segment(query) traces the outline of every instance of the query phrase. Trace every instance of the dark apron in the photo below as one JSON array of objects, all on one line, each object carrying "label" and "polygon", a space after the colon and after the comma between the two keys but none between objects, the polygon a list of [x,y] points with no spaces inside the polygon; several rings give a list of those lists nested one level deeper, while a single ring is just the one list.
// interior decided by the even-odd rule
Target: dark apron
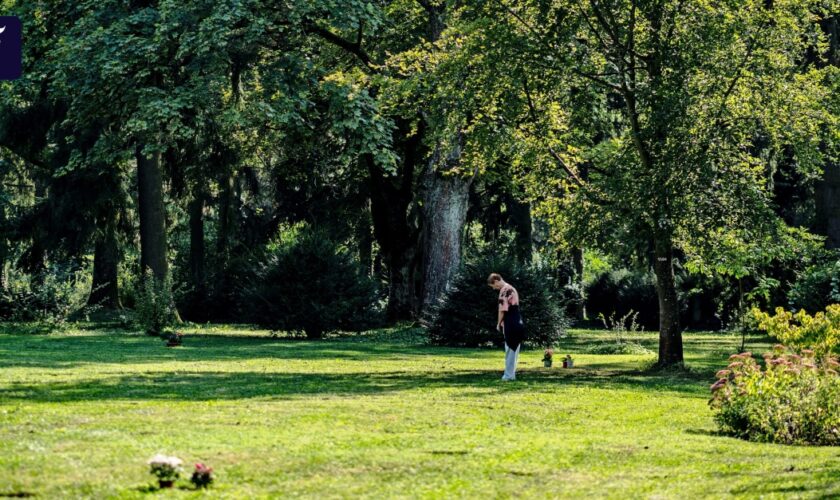
[{"label": "dark apron", "polygon": [[512,305],[505,313],[503,320],[505,343],[511,350],[516,350],[525,338],[525,325],[518,305]]}]

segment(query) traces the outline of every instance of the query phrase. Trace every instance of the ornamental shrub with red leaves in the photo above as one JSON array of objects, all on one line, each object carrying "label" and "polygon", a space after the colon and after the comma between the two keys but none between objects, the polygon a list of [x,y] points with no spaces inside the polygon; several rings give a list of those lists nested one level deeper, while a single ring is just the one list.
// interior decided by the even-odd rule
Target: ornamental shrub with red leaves
[{"label": "ornamental shrub with red leaves", "polygon": [[190,479],[193,484],[198,488],[206,488],[210,486],[214,480],[213,471],[212,467],[207,466],[202,463],[195,463],[195,469]]},{"label": "ornamental shrub with red leaves", "polygon": [[753,441],[792,444],[825,445],[840,445],[840,362],[832,356],[816,357],[813,351],[805,349],[797,353],[777,344],[771,353],[764,354],[763,366],[757,362],[749,352],[731,356],[729,365],[717,373],[718,380],[711,387],[712,397],[709,403],[715,414],[715,420],[722,432]]}]

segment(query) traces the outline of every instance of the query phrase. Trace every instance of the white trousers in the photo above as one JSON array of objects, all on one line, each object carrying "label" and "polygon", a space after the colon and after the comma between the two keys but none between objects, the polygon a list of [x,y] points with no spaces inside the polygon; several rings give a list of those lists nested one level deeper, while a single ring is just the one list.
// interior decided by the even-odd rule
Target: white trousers
[{"label": "white trousers", "polygon": [[516,366],[518,359],[518,355],[521,347],[521,343],[515,350],[510,349],[505,342],[505,369],[503,379],[511,380],[515,380],[516,376]]}]

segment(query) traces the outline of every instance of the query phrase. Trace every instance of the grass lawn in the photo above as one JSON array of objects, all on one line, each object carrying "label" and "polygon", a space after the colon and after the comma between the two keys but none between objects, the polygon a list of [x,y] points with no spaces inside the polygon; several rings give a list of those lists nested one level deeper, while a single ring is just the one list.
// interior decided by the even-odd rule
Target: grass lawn
[{"label": "grass lawn", "polygon": [[[724,334],[687,333],[685,337],[688,373],[657,375],[640,370],[654,355],[586,355],[585,348],[605,334],[577,329],[557,349],[558,358],[570,352],[576,359],[576,369],[543,368],[539,349],[522,353],[517,382],[500,383],[503,355],[500,350],[431,348],[414,343],[410,332],[397,330],[312,342],[269,338],[266,332],[233,327],[188,329],[183,348],[166,348],[160,340],[118,330],[82,329],[47,335],[8,333],[9,325],[0,326],[0,378],[0,496],[32,494],[42,498],[93,497],[202,496],[183,478],[174,491],[158,492],[144,462],[158,452],[180,456],[189,468],[200,460],[217,469],[217,483],[206,495],[233,498],[292,496],[333,497],[512,497],[717,498],[731,496],[774,498],[840,498],[840,448],[787,446],[753,443],[717,435],[707,401],[714,372],[736,348],[740,339]],[[768,346],[763,339],[750,339],[748,346],[759,352]],[[655,349],[655,334],[643,334],[643,343]]]}]

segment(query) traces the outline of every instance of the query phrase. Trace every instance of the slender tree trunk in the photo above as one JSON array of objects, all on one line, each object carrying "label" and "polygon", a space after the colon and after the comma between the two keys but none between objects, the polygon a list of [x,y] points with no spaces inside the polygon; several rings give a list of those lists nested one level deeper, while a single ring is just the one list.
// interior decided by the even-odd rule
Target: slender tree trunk
[{"label": "slender tree trunk", "polygon": [[529,203],[520,201],[512,195],[508,195],[506,201],[509,217],[509,221],[515,232],[515,247],[516,257],[520,262],[527,263],[531,262],[533,251],[533,240],[532,236],[533,232],[532,225],[531,208]]},{"label": "slender tree trunk", "polygon": [[203,216],[205,199],[203,193],[199,193],[190,201],[188,209],[189,215],[190,239],[190,250],[189,257],[191,281],[194,288],[197,292],[203,290],[205,282],[205,256],[204,223]]},{"label": "slender tree trunk", "polygon": [[579,295],[577,304],[575,310],[575,319],[578,321],[583,321],[586,319],[585,296],[583,288],[584,262],[583,253],[583,249],[579,247],[572,247],[572,255],[574,271],[574,282],[577,287]]},{"label": "slender tree trunk", "polygon": [[220,182],[221,189],[219,213],[219,226],[217,240],[217,252],[220,258],[221,262],[226,262],[229,255],[232,239],[233,230],[236,226],[236,217],[237,213],[236,198],[236,180],[235,175],[229,164],[224,166],[225,171]]},{"label": "slender tree trunk", "polygon": [[88,301],[88,305],[97,305],[109,309],[118,309],[122,307],[120,303],[118,283],[118,269],[121,258],[114,221],[109,221],[105,226],[95,245],[92,285]]},{"label": "slender tree trunk", "polygon": [[[236,164],[238,160],[235,153],[226,146],[222,146],[222,153],[220,157],[222,164],[222,177],[220,181],[221,192],[219,214],[219,226],[217,244],[217,252],[223,265],[227,262],[231,250],[234,232],[236,228],[239,210],[239,194],[237,186],[237,179]],[[239,109],[241,104],[241,77],[243,69],[242,65],[238,60],[234,60],[231,67],[230,80],[230,86],[232,94],[232,105],[234,109]]]},{"label": "slender tree trunk", "polygon": [[673,247],[671,239],[667,236],[658,235],[654,242],[654,270],[656,277],[656,286],[659,303],[660,331],[659,352],[658,364],[663,367],[683,362],[683,350],[680,323],[679,306],[673,267]]},{"label": "slender tree trunk", "polygon": [[8,290],[8,285],[7,262],[9,258],[9,246],[5,231],[7,221],[5,205],[0,204],[0,294]]},{"label": "slender tree trunk", "polygon": [[360,264],[365,271],[366,276],[370,276],[372,271],[373,257],[373,235],[371,230],[370,221],[367,216],[367,212],[365,212],[365,217],[359,221],[357,228],[357,236]]},{"label": "slender tree trunk", "polygon": [[460,160],[461,144],[456,144],[445,160],[441,159],[439,149],[433,156],[426,177],[423,208],[424,213],[423,236],[423,294],[420,314],[434,305],[449,285],[460,265],[461,255],[461,247],[468,206],[469,189],[473,179],[456,175],[444,175],[445,172],[457,165]]},{"label": "slender tree trunk", "polygon": [[139,144],[136,151],[138,183],[138,207],[140,227],[141,265],[144,275],[147,269],[151,270],[154,276],[160,283],[166,279],[168,273],[167,250],[167,237],[165,229],[165,215],[163,191],[163,180],[160,162],[161,154],[157,153],[148,156],[143,154],[142,150],[143,146]]},{"label": "slender tree trunk", "polygon": [[[52,223],[50,214],[48,212],[46,216],[36,223],[35,232],[34,230],[32,245],[29,251],[26,268],[32,275],[30,286],[31,290],[36,290],[43,286],[45,276],[44,275],[47,268],[47,245],[45,240],[50,231],[50,227]],[[35,180],[35,196],[37,200],[42,200],[47,194],[47,184],[42,178],[38,177]]]}]

